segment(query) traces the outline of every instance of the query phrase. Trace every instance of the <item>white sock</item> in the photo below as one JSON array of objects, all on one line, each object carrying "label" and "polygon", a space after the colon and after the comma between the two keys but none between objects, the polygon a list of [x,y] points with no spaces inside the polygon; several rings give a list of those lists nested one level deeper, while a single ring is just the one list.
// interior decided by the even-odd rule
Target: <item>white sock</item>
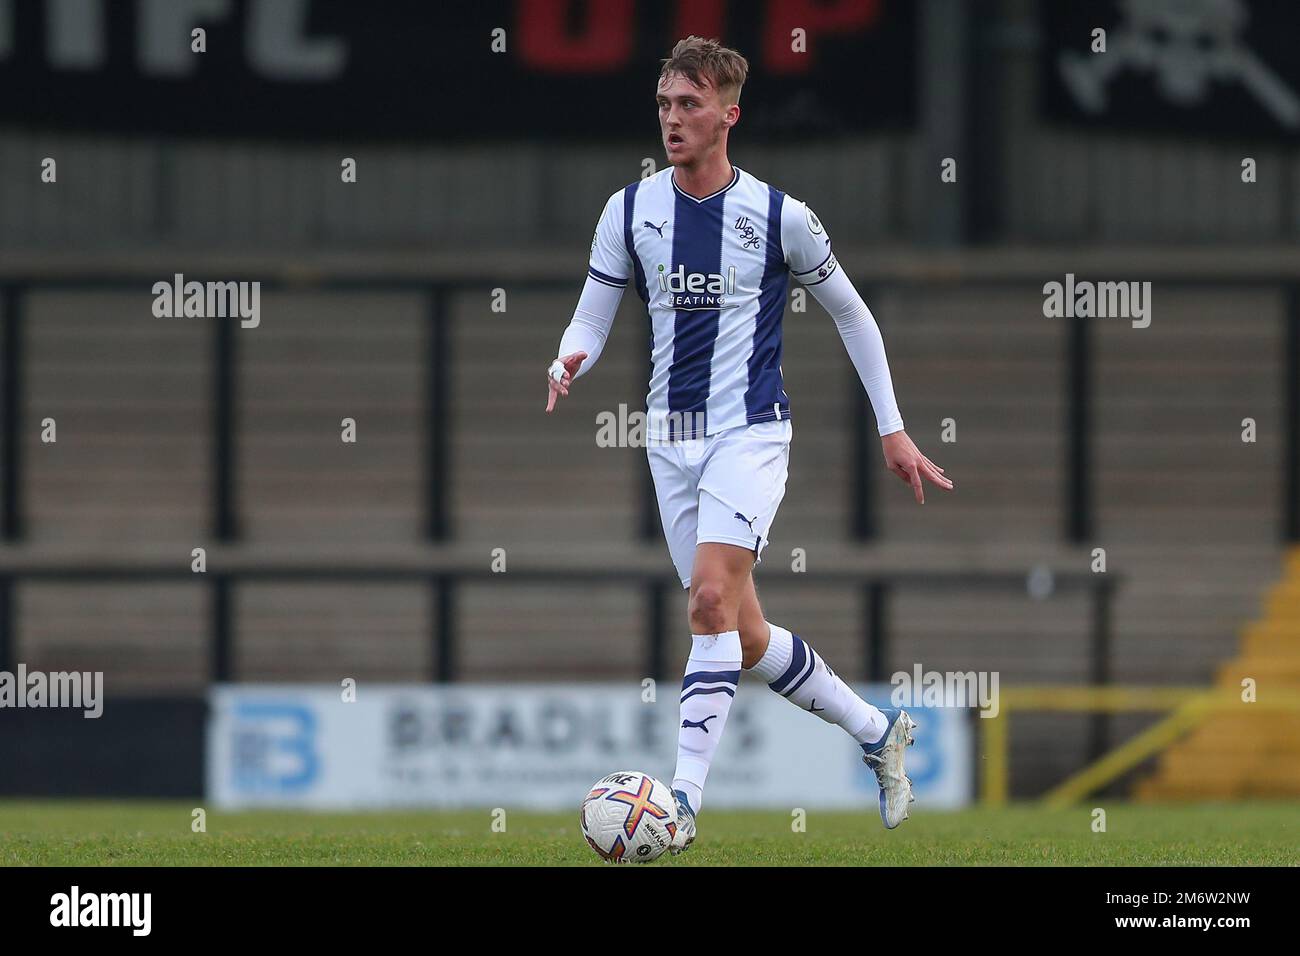
[{"label": "white sock", "polygon": [[887,727],[887,718],[880,710],[863,700],[829,668],[817,653],[803,640],[786,629],[768,622],[770,637],[766,654],[748,671],[768,682],[769,687],[803,709],[817,714],[822,720],[840,726],[860,744],[874,743],[882,737]]},{"label": "white sock", "polygon": [[734,630],[713,635],[692,635],[693,646],[686,667],[682,688],[677,762],[672,789],[683,791],[692,809],[698,814],[701,806],[703,789],[709,768],[722,734],[739,679],[742,659],[739,631]]}]

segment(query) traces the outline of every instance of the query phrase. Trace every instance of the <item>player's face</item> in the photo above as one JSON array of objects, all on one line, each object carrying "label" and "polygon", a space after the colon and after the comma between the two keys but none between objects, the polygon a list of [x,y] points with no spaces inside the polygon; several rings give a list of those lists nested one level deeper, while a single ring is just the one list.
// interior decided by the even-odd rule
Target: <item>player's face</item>
[{"label": "player's face", "polygon": [[724,105],[717,91],[709,84],[698,88],[681,74],[670,74],[659,82],[656,95],[662,140],[668,163],[674,166],[692,166],[700,163],[721,147],[725,130],[734,123],[733,111],[738,115],[739,107]]}]

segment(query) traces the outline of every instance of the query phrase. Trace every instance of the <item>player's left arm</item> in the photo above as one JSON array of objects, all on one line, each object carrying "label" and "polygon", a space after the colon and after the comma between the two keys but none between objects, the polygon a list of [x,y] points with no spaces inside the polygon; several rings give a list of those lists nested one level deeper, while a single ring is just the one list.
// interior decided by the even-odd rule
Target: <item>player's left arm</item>
[{"label": "player's left arm", "polygon": [[944,471],[921,452],[906,433],[894,393],[882,336],[873,315],[843,270],[837,268],[822,281],[809,285],[809,289],[834,320],[857,373],[871,400],[876,416],[886,467],[903,481],[911,485],[918,503],[924,504],[923,478],[945,490],[953,490],[953,482],[944,475]]},{"label": "player's left arm", "polygon": [[787,197],[782,219],[782,238],[787,261],[796,279],[809,289],[834,320],[842,340],[873,407],[887,469],[912,486],[917,502],[924,504],[923,478],[945,490],[952,490],[954,485],[941,468],[928,459],[906,434],[895,396],[882,336],[874,316],[836,260],[822,224],[804,204]]}]

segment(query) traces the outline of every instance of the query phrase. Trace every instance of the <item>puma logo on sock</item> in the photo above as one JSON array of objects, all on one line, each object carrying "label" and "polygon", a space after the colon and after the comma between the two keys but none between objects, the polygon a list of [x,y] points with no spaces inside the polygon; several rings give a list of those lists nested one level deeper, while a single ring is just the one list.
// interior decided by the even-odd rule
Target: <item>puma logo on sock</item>
[{"label": "puma logo on sock", "polygon": [[714,719],[718,716],[715,714],[704,718],[698,722],[685,719],[683,719],[682,728],[697,728],[703,730],[706,734],[709,733],[708,729],[706,725],[708,720]]}]

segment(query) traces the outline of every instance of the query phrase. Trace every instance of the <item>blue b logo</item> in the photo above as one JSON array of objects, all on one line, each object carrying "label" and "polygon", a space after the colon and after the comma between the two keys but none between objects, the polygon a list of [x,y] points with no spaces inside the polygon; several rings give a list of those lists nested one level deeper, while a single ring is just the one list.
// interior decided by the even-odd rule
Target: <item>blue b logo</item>
[{"label": "blue b logo", "polygon": [[295,704],[253,702],[241,702],[234,707],[235,722],[232,732],[232,774],[236,790],[254,793],[295,793],[307,789],[315,779],[319,769],[319,759],[315,750],[316,718],[308,708]]}]

